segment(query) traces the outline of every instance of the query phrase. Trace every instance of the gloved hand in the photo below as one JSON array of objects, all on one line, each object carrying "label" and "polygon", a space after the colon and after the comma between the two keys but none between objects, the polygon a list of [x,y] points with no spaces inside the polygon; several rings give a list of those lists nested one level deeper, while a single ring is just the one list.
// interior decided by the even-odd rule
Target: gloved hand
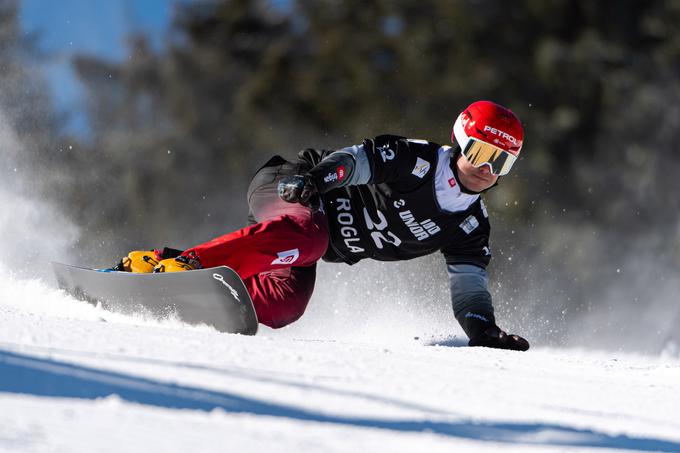
[{"label": "gloved hand", "polygon": [[179,250],[166,247],[159,250],[152,250],[132,251],[111,269],[118,271],[138,273],[150,273],[154,271],[154,267],[158,265],[162,260],[176,256],[177,256],[183,252]]},{"label": "gloved hand", "polygon": [[202,267],[197,257],[193,255],[181,255],[176,257],[162,260],[153,268],[153,273],[170,272],[175,272],[191,270],[201,269]]},{"label": "gloved hand", "polygon": [[470,340],[468,344],[470,346],[478,346],[502,349],[507,349],[511,350],[524,351],[528,350],[530,346],[527,340],[515,334],[508,334],[494,324],[494,325],[490,327]]},{"label": "gloved hand", "polygon": [[477,346],[524,351],[529,350],[529,345],[528,341],[518,335],[508,334],[498,327],[495,321],[494,311],[481,308],[462,312],[456,314],[456,317],[460,323],[463,329],[470,339],[468,345],[471,346]]},{"label": "gloved hand", "polygon": [[299,203],[305,206],[311,207],[316,210],[320,205],[318,190],[311,178],[307,175],[295,175],[281,178],[278,185],[278,193],[280,198],[285,201],[291,203]]}]

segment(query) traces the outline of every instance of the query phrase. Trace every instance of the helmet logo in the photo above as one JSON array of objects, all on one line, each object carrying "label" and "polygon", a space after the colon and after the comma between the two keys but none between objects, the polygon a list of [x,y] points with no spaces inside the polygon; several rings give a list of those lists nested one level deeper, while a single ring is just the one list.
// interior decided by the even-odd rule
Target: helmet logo
[{"label": "helmet logo", "polygon": [[503,131],[501,131],[495,128],[485,125],[484,128],[484,132],[489,132],[495,135],[503,138],[511,142],[516,146],[519,146],[519,143],[517,139],[509,134]]}]

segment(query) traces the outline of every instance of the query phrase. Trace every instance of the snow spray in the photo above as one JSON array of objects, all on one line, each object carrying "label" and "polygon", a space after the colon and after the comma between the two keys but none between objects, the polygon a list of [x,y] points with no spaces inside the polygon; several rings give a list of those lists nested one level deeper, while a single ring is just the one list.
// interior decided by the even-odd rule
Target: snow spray
[{"label": "snow spray", "polygon": [[79,236],[78,228],[61,213],[59,208],[41,199],[38,193],[38,186],[31,162],[27,162],[22,158],[28,145],[24,144],[10,125],[5,115],[0,111],[0,144],[2,158],[0,164],[0,233],[0,265],[17,275],[28,277],[43,277],[50,274],[49,260],[68,261],[71,248]]}]

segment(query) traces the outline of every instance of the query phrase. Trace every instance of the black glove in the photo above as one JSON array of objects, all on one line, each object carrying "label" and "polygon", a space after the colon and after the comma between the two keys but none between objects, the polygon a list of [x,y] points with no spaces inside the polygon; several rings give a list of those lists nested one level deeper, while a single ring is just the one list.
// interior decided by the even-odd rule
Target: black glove
[{"label": "black glove", "polygon": [[527,340],[515,334],[508,334],[502,330],[496,325],[494,325],[475,337],[470,339],[468,346],[478,346],[502,349],[507,349],[511,350],[524,351],[528,350],[530,346]]},{"label": "black glove", "polygon": [[281,199],[289,203],[299,203],[305,206],[313,208],[314,210],[318,209],[320,203],[320,199],[317,188],[311,178],[307,175],[293,175],[281,179],[278,184],[278,194]]},{"label": "black glove", "polygon": [[529,350],[529,344],[527,340],[517,335],[512,334],[508,334],[498,327],[495,321],[495,317],[493,311],[482,309],[474,309],[476,310],[464,311],[455,315],[463,329],[470,339],[468,345],[471,346],[477,346],[524,351]]}]

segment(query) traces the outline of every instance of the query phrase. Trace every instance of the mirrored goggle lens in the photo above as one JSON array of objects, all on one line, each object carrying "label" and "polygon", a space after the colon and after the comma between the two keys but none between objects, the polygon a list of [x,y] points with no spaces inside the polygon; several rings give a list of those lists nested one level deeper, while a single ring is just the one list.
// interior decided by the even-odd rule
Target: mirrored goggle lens
[{"label": "mirrored goggle lens", "polygon": [[492,174],[500,176],[508,174],[511,168],[516,160],[516,156],[508,152],[487,143],[471,138],[463,152],[464,157],[475,167],[479,167],[486,164],[490,165]]}]

